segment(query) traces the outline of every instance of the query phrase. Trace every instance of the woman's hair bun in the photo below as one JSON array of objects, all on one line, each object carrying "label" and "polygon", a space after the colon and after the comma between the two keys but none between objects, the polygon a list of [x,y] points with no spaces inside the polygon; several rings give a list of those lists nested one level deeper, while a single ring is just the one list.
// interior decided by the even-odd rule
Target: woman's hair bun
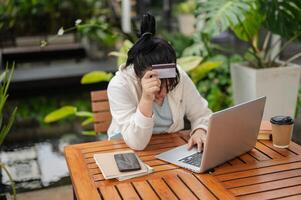
[{"label": "woman's hair bun", "polygon": [[152,15],[148,13],[142,16],[142,20],[140,28],[140,33],[138,35],[139,38],[143,37],[147,35],[149,35],[154,36],[156,32],[156,24],[155,17]]}]

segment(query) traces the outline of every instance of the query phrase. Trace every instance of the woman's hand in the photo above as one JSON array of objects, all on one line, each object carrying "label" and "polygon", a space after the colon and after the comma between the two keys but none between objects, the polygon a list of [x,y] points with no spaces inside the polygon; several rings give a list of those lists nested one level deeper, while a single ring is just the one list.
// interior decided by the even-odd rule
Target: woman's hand
[{"label": "woman's hand", "polygon": [[141,78],[142,92],[142,98],[145,100],[149,101],[153,101],[155,97],[155,93],[161,90],[160,89],[161,82],[159,78],[158,73],[155,71],[147,71],[144,75],[142,79]]},{"label": "woman's hand", "polygon": [[140,111],[143,115],[147,117],[151,117],[153,113],[152,112],[153,102],[155,98],[155,92],[160,91],[160,87],[161,83],[160,79],[158,77],[158,73],[154,71],[147,71],[141,80],[142,90],[142,96],[141,98],[138,106]]},{"label": "woman's hand", "polygon": [[196,129],[190,138],[188,142],[188,150],[191,150],[194,145],[197,145],[198,152],[201,152],[203,150],[204,144],[206,140],[206,131],[203,129],[197,129],[197,131]]}]

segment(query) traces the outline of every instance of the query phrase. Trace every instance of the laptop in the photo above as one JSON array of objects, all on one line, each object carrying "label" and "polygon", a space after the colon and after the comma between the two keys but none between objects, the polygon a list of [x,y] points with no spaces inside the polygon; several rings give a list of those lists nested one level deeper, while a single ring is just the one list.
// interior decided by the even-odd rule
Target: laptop
[{"label": "laptop", "polygon": [[217,112],[213,113],[210,118],[208,127],[207,138],[202,152],[198,152],[196,147],[189,151],[187,149],[187,144],[174,148],[155,156],[157,158],[190,170],[197,173],[200,173],[212,170],[215,167],[238,156],[251,150],[255,146],[264,110],[266,100],[266,96],[261,98],[237,105],[233,107]]}]

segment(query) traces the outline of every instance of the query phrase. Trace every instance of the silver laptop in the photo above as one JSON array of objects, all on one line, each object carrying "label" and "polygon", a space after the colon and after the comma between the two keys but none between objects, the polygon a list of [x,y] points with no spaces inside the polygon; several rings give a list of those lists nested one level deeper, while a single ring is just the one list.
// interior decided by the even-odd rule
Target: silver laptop
[{"label": "silver laptop", "polygon": [[251,150],[255,146],[264,110],[266,99],[266,97],[262,97],[255,100],[240,104],[235,106],[212,114],[209,121],[207,137],[204,147],[203,152],[197,152],[196,147],[189,151],[187,149],[187,144],[175,148],[157,155],[156,158],[166,161],[198,173],[204,172],[208,171],[221,164]]}]

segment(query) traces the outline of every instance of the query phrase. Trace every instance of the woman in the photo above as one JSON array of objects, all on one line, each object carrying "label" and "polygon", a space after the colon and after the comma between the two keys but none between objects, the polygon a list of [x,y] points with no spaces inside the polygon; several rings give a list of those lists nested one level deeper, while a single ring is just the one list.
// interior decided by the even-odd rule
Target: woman
[{"label": "woman", "polygon": [[152,15],[147,14],[143,16],[139,39],[128,52],[128,56],[126,64],[121,66],[119,70],[109,84],[108,89],[108,95],[112,117],[112,122],[108,131],[109,139],[122,137],[129,147],[136,150],[141,150],[145,148],[149,142],[152,135],[165,132],[175,132],[184,128],[184,115],[191,123],[191,137],[188,143],[189,150],[196,144],[200,152],[203,144],[205,140],[209,117],[211,113],[206,100],[200,96],[196,88],[191,80],[185,72],[177,65],[177,76],[173,78],[159,80],[157,72],[151,70],[152,64],[176,63],[176,55],[175,51],[169,43],[162,39],[155,37],[155,20]]}]

